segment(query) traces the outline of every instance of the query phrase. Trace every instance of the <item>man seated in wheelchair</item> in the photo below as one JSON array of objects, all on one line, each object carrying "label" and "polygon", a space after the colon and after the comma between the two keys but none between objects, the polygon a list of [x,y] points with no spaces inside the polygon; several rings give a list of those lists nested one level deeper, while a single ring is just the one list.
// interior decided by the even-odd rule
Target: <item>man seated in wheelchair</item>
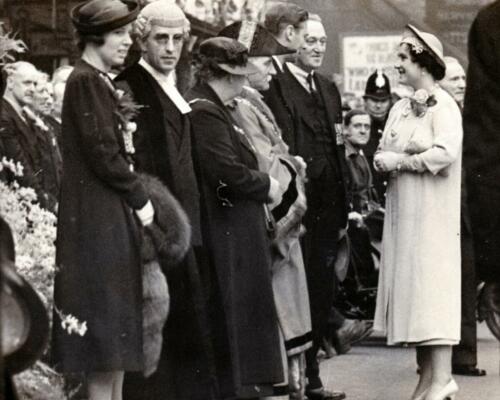
[{"label": "man seated in wheelchair", "polygon": [[371,317],[371,309],[375,302],[374,296],[376,291],[378,275],[378,264],[380,256],[379,246],[381,239],[384,210],[380,205],[377,198],[377,193],[373,185],[373,178],[369,162],[363,153],[363,149],[370,139],[371,118],[366,111],[356,109],[347,112],[344,118],[343,136],[346,150],[346,162],[349,174],[349,193],[351,208],[349,215],[349,227],[348,231],[351,247],[349,271],[341,289],[354,308],[359,307]]}]

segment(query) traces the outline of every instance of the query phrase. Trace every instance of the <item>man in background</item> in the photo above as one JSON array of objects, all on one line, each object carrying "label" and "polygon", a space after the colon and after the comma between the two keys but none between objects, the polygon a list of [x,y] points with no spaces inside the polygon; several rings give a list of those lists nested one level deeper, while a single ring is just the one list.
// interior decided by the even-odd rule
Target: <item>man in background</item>
[{"label": "man in background", "polygon": [[5,91],[3,97],[0,118],[0,146],[1,154],[9,160],[20,163],[23,167],[23,176],[15,179],[23,186],[30,187],[34,189],[42,206],[48,208],[50,204],[49,193],[45,190],[43,176],[44,168],[42,148],[43,138],[37,130],[32,119],[27,113],[33,105],[37,80],[40,74],[32,64],[23,61],[19,61],[8,65],[4,69],[7,76]]},{"label": "man in background", "polygon": [[[461,215],[462,286],[461,295],[462,300],[461,337],[460,344],[453,347],[452,360],[452,372],[455,374],[473,376],[485,376],[487,371],[477,368],[477,327],[476,323],[477,293],[477,284],[475,270],[474,248],[469,211],[467,202],[466,179],[466,169],[462,168]],[[440,84],[453,98],[463,111],[466,82],[466,75],[464,69],[457,59],[452,57],[445,57],[446,69],[446,74]]]},{"label": "man in background", "polygon": [[[279,126],[282,132],[283,138],[290,147],[290,153],[296,154],[295,135],[295,130],[297,114],[294,110],[293,99],[283,78],[285,73],[288,69],[285,62],[291,58],[285,55],[283,56],[273,56],[273,64],[276,74],[270,82],[270,88],[266,91],[262,92],[265,101],[272,110]],[[304,32],[308,16],[308,12],[302,8],[292,3],[276,3],[270,7],[267,11],[265,19],[265,26],[268,30],[281,45],[292,50],[296,51],[302,46],[304,39]]]},{"label": "man in background", "polygon": [[[467,174],[467,192],[476,259],[476,269],[479,279],[486,282],[484,293],[491,294],[484,299],[483,305],[490,314],[499,313],[500,283],[500,220],[497,215],[500,205],[500,64],[500,0],[498,0],[480,10],[472,25],[469,36],[469,65],[467,77],[467,90],[465,95],[463,116],[464,126],[464,163]],[[496,326],[496,334],[500,341],[500,327]]]},{"label": "man in background", "polygon": [[371,122],[370,140],[364,149],[365,154],[368,160],[373,176],[373,183],[380,202],[384,204],[384,200],[386,188],[386,181],[383,176],[375,171],[373,165],[373,158],[377,149],[385,127],[389,112],[392,106],[392,98],[390,82],[387,76],[377,69],[372,75],[370,75],[367,81],[363,98],[365,103],[365,109],[370,116]]}]

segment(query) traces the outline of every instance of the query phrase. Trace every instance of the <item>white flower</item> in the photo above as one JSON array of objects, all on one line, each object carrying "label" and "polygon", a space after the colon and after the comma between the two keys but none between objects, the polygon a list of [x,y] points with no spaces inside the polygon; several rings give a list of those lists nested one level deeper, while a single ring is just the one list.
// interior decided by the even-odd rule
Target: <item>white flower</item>
[{"label": "white flower", "polygon": [[413,98],[417,103],[422,104],[426,104],[426,103],[429,98],[429,96],[428,92],[424,89],[420,89],[416,91],[413,97]]},{"label": "white flower", "polygon": [[66,331],[70,335],[74,333],[79,335],[83,337],[86,333],[88,329],[86,321],[81,322],[74,316],[70,314],[64,315],[61,311],[54,307],[55,310],[61,319],[61,325],[62,329]]},{"label": "white flower", "polygon": [[137,128],[137,124],[134,122],[128,122],[125,128],[127,132],[132,133],[136,132]]}]

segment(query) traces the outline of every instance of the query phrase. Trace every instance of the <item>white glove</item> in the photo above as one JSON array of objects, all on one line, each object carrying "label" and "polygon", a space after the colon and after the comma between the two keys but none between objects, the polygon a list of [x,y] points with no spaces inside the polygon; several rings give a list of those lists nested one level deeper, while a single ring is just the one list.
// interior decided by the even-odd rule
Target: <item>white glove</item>
[{"label": "white glove", "polygon": [[374,159],[374,166],[377,171],[382,172],[389,172],[393,171],[397,169],[397,165],[405,158],[405,154],[392,152],[393,151],[380,151],[375,154]]},{"label": "white glove", "polygon": [[270,204],[270,208],[272,209],[281,203],[282,199],[283,193],[280,186],[279,181],[274,178],[270,176],[269,175],[270,180],[270,184],[268,196],[268,204]]},{"label": "white glove", "polygon": [[137,216],[140,220],[142,225],[146,226],[152,223],[154,219],[155,212],[151,202],[149,199],[146,204],[140,209],[135,210],[135,212]]}]

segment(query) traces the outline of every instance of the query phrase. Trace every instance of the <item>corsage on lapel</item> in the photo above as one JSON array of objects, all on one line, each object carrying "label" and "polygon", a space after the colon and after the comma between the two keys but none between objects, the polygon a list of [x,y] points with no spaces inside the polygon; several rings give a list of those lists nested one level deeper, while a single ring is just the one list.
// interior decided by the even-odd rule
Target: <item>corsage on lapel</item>
[{"label": "corsage on lapel", "polygon": [[137,129],[137,125],[133,120],[144,106],[136,103],[131,93],[125,91],[116,87],[108,75],[104,73],[100,73],[101,77],[110,89],[116,101],[116,106],[113,112],[117,119],[119,130],[123,138],[126,156],[130,166],[130,170],[134,171],[134,164],[132,156],[135,152],[133,137],[133,135]]},{"label": "corsage on lapel", "polygon": [[438,103],[434,95],[430,95],[425,89],[420,89],[415,92],[410,101],[411,108],[416,117],[423,117],[426,113],[429,107],[433,106]]}]

